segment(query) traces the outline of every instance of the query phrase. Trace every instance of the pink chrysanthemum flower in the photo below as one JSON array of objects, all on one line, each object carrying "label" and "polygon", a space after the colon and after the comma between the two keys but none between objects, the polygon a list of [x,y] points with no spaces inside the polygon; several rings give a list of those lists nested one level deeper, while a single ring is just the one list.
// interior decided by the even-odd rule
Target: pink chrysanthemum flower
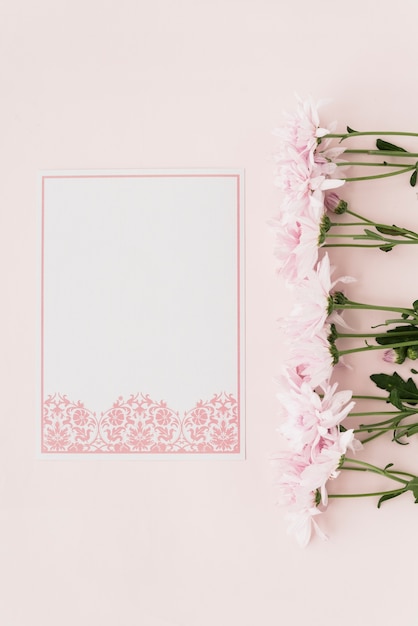
[{"label": "pink chrysanthemum flower", "polygon": [[309,210],[311,191],[312,165],[291,146],[288,146],[283,154],[276,155],[277,169],[277,173],[273,183],[283,192],[283,214],[282,221],[285,221],[287,213],[290,220],[292,216],[298,216],[306,214]]},{"label": "pink chrysanthemum flower", "polygon": [[285,124],[280,128],[276,129],[275,134],[280,138],[280,146],[275,158],[277,165],[277,175],[274,182],[284,193],[284,206],[292,212],[296,210],[298,214],[302,208],[302,214],[309,204],[309,197],[312,193],[319,192],[323,195],[326,190],[337,188],[344,184],[344,179],[332,178],[337,168],[336,160],[345,150],[341,147],[329,147],[329,140],[321,139],[329,134],[335,125],[331,125],[329,129],[320,126],[318,110],[320,104],[316,105],[310,97],[304,102],[299,97],[296,110],[293,114],[288,114]]},{"label": "pink chrysanthemum flower", "polygon": [[331,295],[333,290],[337,283],[341,282],[345,284],[355,282],[354,278],[347,276],[343,276],[333,281],[332,277],[333,269],[330,264],[329,256],[326,252],[324,256],[318,263],[315,271],[311,271],[304,280],[297,283],[294,289],[295,303],[289,317],[285,318],[282,324],[286,330],[286,337],[291,341],[308,339],[313,337],[324,327],[325,323],[338,324],[346,328],[348,327],[341,314],[335,310]]},{"label": "pink chrysanthemum flower", "polygon": [[322,196],[315,192],[310,197],[309,204],[304,212],[288,212],[284,209],[279,217],[268,222],[272,226],[275,234],[275,244],[274,254],[279,262],[278,271],[285,279],[289,286],[295,285],[309,276],[315,269],[319,254],[319,247],[324,244],[327,225],[324,216],[324,208]]},{"label": "pink chrysanthemum flower", "polygon": [[318,249],[324,243],[323,220],[326,211],[325,204],[325,194],[343,185],[345,181],[334,177],[337,169],[337,159],[345,149],[340,147],[329,147],[329,140],[321,139],[331,131],[320,126],[317,106],[310,98],[303,102],[299,97],[296,112],[287,116],[287,121],[276,133],[281,141],[279,150],[275,157],[277,168],[275,183],[283,193],[279,217],[270,223],[275,228],[277,244],[275,253],[279,261],[279,272],[283,274],[287,282],[291,284],[304,279],[308,273],[314,269],[318,258]]},{"label": "pink chrysanthemum flower", "polygon": [[338,476],[341,463],[348,449],[356,452],[362,445],[356,440],[352,429],[342,431],[340,426],[354,407],[351,391],[337,391],[337,385],[324,384],[321,395],[315,392],[309,384],[303,381],[296,370],[286,367],[279,381],[279,391],[278,396],[285,419],[279,430],[289,444],[290,450],[275,455],[275,464],[278,471],[279,503],[288,507],[287,519],[291,522],[289,532],[295,535],[299,543],[304,546],[309,542],[313,530],[323,535],[313,518],[322,512],[328,503],[327,483]]},{"label": "pink chrysanthemum flower", "polygon": [[303,471],[301,475],[301,486],[311,491],[319,492],[321,496],[321,502],[323,506],[327,506],[328,502],[327,482],[334,479],[339,475],[339,468],[344,457],[348,449],[355,452],[361,448],[361,443],[355,438],[353,429],[340,432],[338,428],[330,430],[327,437],[322,437],[318,445],[318,449],[314,459]]},{"label": "pink chrysanthemum flower", "polygon": [[321,102],[315,104],[311,96],[304,101],[298,96],[296,96],[297,102],[296,110],[292,113],[285,113],[286,120],[283,126],[275,130],[275,133],[284,144],[293,146],[298,153],[309,160],[318,144],[319,139],[330,133],[329,129],[321,127],[318,110],[322,104]]},{"label": "pink chrysanthemum flower", "polygon": [[300,546],[305,547],[310,541],[313,529],[323,539],[327,538],[313,518],[324,512],[328,503],[328,495],[327,486],[328,482],[338,477],[341,464],[348,449],[355,451],[361,448],[361,443],[355,439],[353,429],[341,432],[336,426],[328,434],[327,438],[321,438],[321,449],[312,461],[309,445],[300,453],[285,451],[275,455],[273,461],[274,466],[278,473],[277,485],[279,490],[278,497],[278,504],[287,508],[286,518],[290,523],[288,527],[288,533],[294,535]]},{"label": "pink chrysanthemum flower", "polygon": [[275,233],[275,243],[274,254],[278,262],[278,272],[285,278],[286,282],[290,285],[296,284],[305,278],[312,272],[316,265],[318,259],[319,247],[319,221],[307,215],[295,219],[291,222],[283,223],[280,220],[270,221]]},{"label": "pink chrysanthemum flower", "polygon": [[301,486],[311,490],[319,491],[321,498],[321,503],[326,507],[328,502],[328,495],[326,485],[331,480],[337,478],[342,460],[349,449],[355,452],[361,448],[362,444],[355,438],[353,428],[342,432],[336,427],[327,431],[327,434],[319,439],[317,444],[312,450],[312,461],[303,471],[301,475]]},{"label": "pink chrysanthemum flower", "polygon": [[352,391],[337,391],[337,384],[332,385],[326,384],[322,389],[323,393],[322,397],[311,388],[310,384],[297,377],[297,373],[286,368],[279,382],[279,390],[277,396],[285,419],[279,430],[287,440],[294,451],[300,453],[308,446],[310,450],[310,460],[312,461],[315,455],[315,450],[321,447],[320,439],[329,437],[330,430],[341,424],[356,404],[352,400]]},{"label": "pink chrysanthemum flower", "polygon": [[316,492],[302,485],[302,476],[309,464],[309,460],[303,454],[299,455],[286,451],[276,454],[272,460],[272,464],[277,471],[278,505],[287,507],[286,519],[289,523],[288,528],[288,533],[294,536],[301,547],[306,547],[311,539],[313,530],[323,539],[327,539],[314,519],[323,512],[317,507]]},{"label": "pink chrysanthemum flower", "polygon": [[338,176],[334,177],[337,171],[341,173],[346,170],[346,166],[341,166],[342,161],[338,158],[344,153],[345,148],[339,146],[327,147],[331,140],[325,140],[315,151],[313,155],[314,165],[312,170],[311,183],[311,190],[319,189],[323,192],[329,192],[334,189],[341,187],[345,184],[345,180]]},{"label": "pink chrysanthemum flower", "polygon": [[327,323],[320,331],[310,338],[303,341],[293,343],[291,347],[290,365],[294,367],[300,377],[314,389],[319,386],[327,384],[331,377],[334,367],[338,362],[338,360],[333,352],[333,347],[329,341],[330,327]]},{"label": "pink chrysanthemum flower", "polygon": [[311,539],[313,530],[321,539],[326,540],[327,536],[322,530],[314,518],[323,512],[316,505],[316,494],[308,489],[301,489],[297,495],[295,502],[289,506],[285,518],[289,523],[287,530],[289,534],[294,536],[301,547],[306,547]]}]

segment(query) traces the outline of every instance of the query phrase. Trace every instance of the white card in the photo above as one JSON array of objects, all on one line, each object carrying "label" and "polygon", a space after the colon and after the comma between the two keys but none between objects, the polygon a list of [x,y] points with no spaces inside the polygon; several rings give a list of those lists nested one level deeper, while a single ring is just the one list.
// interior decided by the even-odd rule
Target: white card
[{"label": "white card", "polygon": [[244,248],[243,171],[237,170],[45,171],[41,176],[41,287],[40,324],[41,330],[39,448],[43,458],[79,458],[86,455],[97,458],[161,459],[176,458],[244,458]]}]

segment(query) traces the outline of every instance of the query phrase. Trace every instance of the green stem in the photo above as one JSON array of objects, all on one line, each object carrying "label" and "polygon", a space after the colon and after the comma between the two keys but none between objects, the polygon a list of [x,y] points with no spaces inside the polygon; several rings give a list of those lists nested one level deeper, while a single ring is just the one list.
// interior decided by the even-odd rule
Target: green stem
[{"label": "green stem", "polygon": [[364,154],[370,156],[376,156],[378,155],[383,156],[387,156],[407,158],[414,158],[418,157],[418,153],[411,152],[407,151],[391,150],[367,149],[346,149],[343,154]]},{"label": "green stem", "polygon": [[417,169],[415,163],[413,166],[405,167],[401,169],[394,172],[390,172],[382,174],[360,177],[353,177],[341,178],[339,179],[348,182],[352,182],[364,180],[370,180],[384,178],[393,176]]},{"label": "green stem", "polygon": [[[348,333],[339,333],[339,332],[333,335],[337,338],[368,338],[387,337],[385,336],[396,337],[403,336],[406,334],[403,332],[392,332],[391,331],[389,335],[388,332],[371,334],[366,333],[362,334]],[[416,334],[418,340],[418,328]],[[415,333],[411,332],[412,333],[408,333],[408,336]]]},{"label": "green stem", "polygon": [[417,477],[413,474],[408,472],[405,472],[397,470],[389,470],[390,473],[397,474],[410,477],[411,479],[415,478]]},{"label": "green stem", "polygon": [[410,151],[388,150],[381,150],[375,149],[377,150],[370,150],[369,152],[371,155],[375,155],[390,156],[406,158],[411,157],[415,158],[418,157],[418,153],[408,152]]},{"label": "green stem", "polygon": [[[329,238],[350,238],[356,240],[365,240],[376,241],[376,237],[373,237],[369,235],[360,234],[356,233],[342,234],[336,234],[327,232],[326,237]],[[403,236],[407,237],[410,241],[396,240],[390,239],[387,237],[383,237],[380,235],[379,241],[382,242],[378,245],[383,245],[386,243],[392,243],[396,245],[403,244],[411,244],[418,243],[418,236],[413,237],[410,235],[402,235],[400,232],[399,236]]]},{"label": "green stem", "polygon": [[[368,235],[361,235],[357,233],[341,234],[335,234],[327,232],[326,237],[329,238],[345,238],[358,239],[360,238],[373,241],[376,241],[376,237],[372,237]],[[382,245],[387,241],[391,241],[390,240],[382,237],[381,241],[383,242],[379,245]],[[396,241],[396,243],[403,243],[400,241]],[[344,224],[339,224],[342,225]]]},{"label": "green stem", "polygon": [[[383,415],[390,415],[395,416],[393,415],[399,416],[400,411],[376,411],[374,412],[350,412],[349,416],[352,417],[369,416],[378,415],[382,416]],[[370,426],[364,424],[365,428],[373,428],[373,427],[378,424],[374,424]],[[394,418],[389,419],[391,420],[386,420],[386,422],[393,422]],[[358,432],[365,429],[360,427],[360,429]]]},{"label": "green stem", "polygon": [[371,436],[366,438],[361,441],[362,444],[365,444],[379,437],[385,433],[380,431]]},{"label": "green stem", "polygon": [[413,231],[396,226],[380,223],[376,223],[369,219],[358,214],[352,212],[347,209],[346,212],[363,221],[357,222],[330,222],[330,227],[353,226],[372,226],[377,229],[378,228],[389,228],[391,229],[396,228],[399,234],[398,236],[402,236],[411,238],[418,239],[418,234]]},{"label": "green stem", "polygon": [[359,399],[378,400],[387,402],[387,399],[383,397],[379,396],[358,395],[357,395],[352,395],[352,398],[355,399]]},{"label": "green stem", "polygon": [[340,134],[334,133],[330,133],[321,138],[322,140],[330,138],[339,138],[344,139],[352,137],[365,136],[381,135],[388,136],[405,136],[418,137],[418,133],[407,132],[389,131],[355,131],[353,132]]},{"label": "green stem", "polygon": [[412,319],[412,320],[401,318],[393,318],[395,319],[391,319],[385,320],[385,322],[381,324],[375,325],[377,326],[372,326],[372,328],[377,328],[382,326],[386,326],[392,324],[396,324],[400,323],[407,324],[415,326],[417,325],[418,319],[416,318]]},{"label": "green stem", "polygon": [[368,346],[355,348],[346,350],[338,351],[338,355],[341,356],[348,354],[366,351],[380,350],[385,349],[393,349],[403,347],[413,346],[417,346],[418,341],[412,341],[408,342],[404,342],[396,344],[389,344],[373,346]]},{"label": "green stem", "polygon": [[322,248],[337,247],[346,247],[367,248],[379,248],[383,245],[383,241],[382,244],[371,245],[365,244],[344,244],[346,243],[338,244],[325,244],[321,246]]},{"label": "green stem", "polygon": [[[408,472],[404,472],[397,470],[386,470],[388,473],[392,474],[396,474],[410,477],[412,479],[416,477],[415,475]],[[360,467],[352,467],[348,468],[343,466],[339,469],[343,470],[358,471],[367,471],[367,470]]]},{"label": "green stem", "polygon": [[[379,227],[384,228],[388,228],[392,229],[395,227],[368,221],[370,222],[330,222],[329,224],[330,228],[335,227],[346,227],[365,226],[378,228]],[[398,232],[394,236],[400,236],[413,239],[418,239],[418,234],[403,228],[397,227],[396,228]],[[331,234],[327,233],[327,236],[332,236]]]},{"label": "green stem", "polygon": [[373,305],[366,304],[353,301],[347,299],[345,304],[339,304],[334,308],[343,309],[364,309],[371,310],[392,311],[394,312],[405,313],[409,315],[414,316],[415,312],[413,309],[409,309],[397,307],[392,307]]},{"label": "green stem", "polygon": [[387,495],[398,494],[404,493],[405,489],[401,488],[393,490],[385,491],[374,492],[364,493],[342,494],[328,494],[328,498],[348,498],[367,497]]},{"label": "green stem", "polygon": [[[418,413],[418,411],[414,410],[408,410],[406,411],[398,411],[396,418],[391,418],[380,422],[376,422],[370,425],[362,424],[358,427],[365,430],[376,427],[384,426],[388,424],[392,424],[393,425],[395,421],[399,421],[405,418]],[[390,412],[380,412],[381,416]]]},{"label": "green stem", "polygon": [[[342,162],[335,163],[336,166],[346,167],[351,166],[387,167],[391,167],[404,168],[412,167],[410,163],[405,163],[373,162],[365,161],[349,162],[344,161]],[[375,151],[379,154],[382,154],[382,151]],[[404,156],[404,153],[401,155]]]},{"label": "green stem", "polygon": [[[410,245],[418,243],[418,239],[409,237],[408,241],[397,240],[391,239],[387,237],[381,237],[380,241],[383,242],[379,245],[391,244],[398,245],[402,244],[403,245]],[[376,238],[366,235],[355,234],[351,236],[355,240],[376,240]],[[334,235],[329,235],[332,236]],[[349,235],[344,235],[347,236]]]},{"label": "green stem", "polygon": [[362,222],[330,222],[330,227],[353,226],[365,226],[376,225],[372,222],[368,221],[364,221]]},{"label": "green stem", "polygon": [[[377,428],[371,427],[356,429],[352,431],[356,433],[361,433],[378,432],[383,434],[383,433],[391,431],[395,431],[398,430],[398,424],[397,424],[385,427],[375,427]],[[402,425],[401,428],[414,427],[416,426],[416,422],[412,424]]]},{"label": "green stem", "polygon": [[362,220],[363,220],[368,223],[374,225],[374,222],[363,216],[348,209],[344,212]]},{"label": "green stem", "polygon": [[[404,483],[402,484],[407,485],[409,481],[404,480],[395,476],[391,475],[391,473],[386,470],[379,468],[378,467],[360,460],[344,457],[344,463],[351,463],[355,465],[359,465],[365,471],[369,471],[383,476],[391,479],[397,482]],[[344,465],[340,469],[352,469]]]}]

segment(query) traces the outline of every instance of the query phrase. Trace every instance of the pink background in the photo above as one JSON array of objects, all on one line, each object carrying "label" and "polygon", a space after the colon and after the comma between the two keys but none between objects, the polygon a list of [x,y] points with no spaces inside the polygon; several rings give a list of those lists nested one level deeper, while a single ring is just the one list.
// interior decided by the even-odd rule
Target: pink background
[{"label": "pink background", "polygon": [[[415,606],[418,508],[406,496],[377,510],[373,501],[338,502],[327,511],[325,529],[332,538],[326,543],[316,541],[303,552],[287,537],[281,511],[276,510],[268,456],[278,446],[275,377],[283,358],[282,341],[275,319],[289,309],[289,295],[275,275],[272,238],[265,222],[274,214],[278,199],[272,180],[273,129],[281,120],[281,112],[294,106],[294,92],[333,99],[326,116],[354,126],[417,130],[416,31],[418,8],[416,0],[398,2],[363,0],[340,3],[334,0],[287,2],[276,0],[101,0],[18,0],[7,2],[0,2],[1,170],[0,182],[2,287],[1,332],[2,430],[0,440],[0,622],[6,626],[51,625],[240,626],[316,623],[323,625],[418,625],[418,610]],[[246,462],[107,462],[93,461],[44,462],[35,460],[38,286],[36,248],[37,174],[39,169],[142,168],[152,167],[242,167],[246,169],[247,267],[247,458]],[[400,266],[409,268],[395,288],[407,302],[418,297],[411,288],[415,281],[416,254],[366,260],[360,255],[348,263],[341,255],[343,270],[361,277],[356,295],[394,300],[394,290],[387,290],[389,279]],[[404,225],[417,226],[415,191],[395,196],[406,204]],[[390,191],[405,188],[399,183],[380,187],[382,210],[390,220]],[[348,385],[361,372],[357,364],[346,380]]]}]

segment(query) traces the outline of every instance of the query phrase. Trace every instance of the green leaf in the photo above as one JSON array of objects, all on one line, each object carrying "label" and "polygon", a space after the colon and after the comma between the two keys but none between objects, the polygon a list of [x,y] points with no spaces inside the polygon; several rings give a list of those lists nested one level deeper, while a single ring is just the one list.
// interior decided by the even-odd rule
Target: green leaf
[{"label": "green leaf", "polygon": [[405,435],[408,437],[418,433],[418,425],[412,425],[414,426],[405,427]]},{"label": "green leaf", "polygon": [[401,385],[404,381],[395,371],[393,375],[386,374],[380,373],[382,374],[374,374],[369,377],[375,383],[377,387],[384,390],[389,391],[397,386]]},{"label": "green leaf", "polygon": [[402,402],[399,394],[399,390],[396,388],[390,391],[389,397],[389,401],[390,403],[401,411],[405,408]]},{"label": "green leaf", "polygon": [[386,391],[389,393],[389,401],[391,401],[391,393],[395,390],[397,391],[393,396],[393,400],[398,404],[401,402],[405,402],[414,407],[418,402],[418,389],[412,378],[408,378],[406,382],[396,371],[392,375],[384,374],[374,374],[370,376],[371,380],[375,383],[377,387]]},{"label": "green leaf", "polygon": [[415,477],[406,485],[405,490],[409,490],[412,491],[415,499],[415,503],[418,503],[418,477]]},{"label": "green leaf", "polygon": [[392,463],[390,463],[386,465],[383,469],[385,471],[387,471],[389,468],[394,466],[394,464]]},{"label": "green leaf", "polygon": [[412,306],[415,312],[418,312],[418,300],[415,300],[412,304]]},{"label": "green leaf", "polygon": [[395,225],[391,226],[377,226],[376,224],[376,230],[380,233],[387,235],[395,236],[399,236],[403,233],[400,233],[400,229],[396,226]]},{"label": "green leaf", "polygon": [[359,131],[356,131],[347,125],[347,133],[354,133]]},{"label": "green leaf", "polygon": [[365,228],[363,232],[369,236],[367,237],[378,240],[383,240],[383,237],[382,237],[377,233],[369,229]]},{"label": "green leaf", "polygon": [[388,151],[392,151],[407,152],[407,150],[381,139],[377,139],[376,143],[376,147],[380,150]]},{"label": "green leaf", "polygon": [[417,169],[415,169],[412,174],[410,178],[410,186],[415,187],[417,182]]},{"label": "green leaf", "polygon": [[416,369],[412,368],[410,369],[411,373],[416,374],[418,374],[418,371]]},{"label": "green leaf", "polygon": [[399,491],[394,493],[389,493],[382,496],[380,498],[377,505],[377,508],[380,508],[382,503],[387,500],[392,499],[404,493],[404,490]]},{"label": "green leaf", "polygon": [[[387,331],[385,335],[380,337],[376,337],[376,342],[380,345],[391,345],[406,342],[416,341],[418,345],[418,328],[413,325],[406,325],[404,326],[398,326],[391,329]],[[396,333],[397,337],[392,337],[393,333]],[[398,336],[401,334],[403,336]]]},{"label": "green leaf", "polygon": [[387,245],[380,246],[379,249],[384,252],[388,252],[392,251],[393,247],[393,245],[385,244]]}]

